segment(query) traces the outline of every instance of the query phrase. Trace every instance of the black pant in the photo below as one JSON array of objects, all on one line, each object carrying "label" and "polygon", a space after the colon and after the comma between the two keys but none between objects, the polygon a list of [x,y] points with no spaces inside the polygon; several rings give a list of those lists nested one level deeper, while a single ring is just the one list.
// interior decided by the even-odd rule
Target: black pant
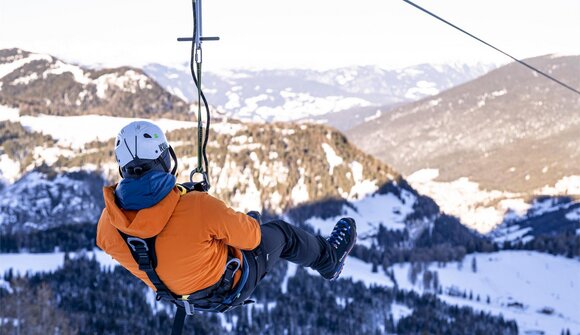
[{"label": "black pant", "polygon": [[281,220],[267,222],[261,226],[261,240],[260,244],[256,249],[249,251],[243,251],[247,263],[249,272],[247,281],[236,303],[240,303],[247,299],[255,289],[262,278],[271,270],[275,263],[282,259],[292,262],[305,267],[309,267],[320,272],[330,272],[336,265],[337,259],[335,250],[323,237],[313,235],[302,229]]}]

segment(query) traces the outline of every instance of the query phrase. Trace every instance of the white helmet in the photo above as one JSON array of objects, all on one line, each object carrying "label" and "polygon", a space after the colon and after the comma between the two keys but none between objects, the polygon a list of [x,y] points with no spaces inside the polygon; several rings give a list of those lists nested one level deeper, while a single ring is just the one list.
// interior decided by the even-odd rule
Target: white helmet
[{"label": "white helmet", "polygon": [[[116,139],[115,146],[115,154],[122,176],[137,177],[145,172],[160,167],[168,173],[171,163],[169,156],[170,154],[176,162],[175,154],[169,145],[163,131],[156,125],[147,121],[134,121],[125,126],[119,133]],[[172,174],[174,175],[178,164],[175,164]]]}]

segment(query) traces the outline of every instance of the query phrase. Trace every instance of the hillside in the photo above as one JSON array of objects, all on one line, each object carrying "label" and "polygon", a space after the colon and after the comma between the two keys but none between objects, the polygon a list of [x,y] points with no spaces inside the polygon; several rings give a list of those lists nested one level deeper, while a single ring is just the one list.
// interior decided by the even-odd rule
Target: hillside
[{"label": "hillside", "polygon": [[[578,96],[516,64],[509,64],[472,81],[418,102],[395,109],[350,131],[349,136],[356,145],[395,167],[406,175],[425,168],[439,169],[439,181],[450,181],[465,177],[480,184],[485,189],[518,192],[528,192],[549,185],[553,185],[564,177],[580,174],[578,167],[580,160],[580,101]],[[532,64],[575,87],[580,87],[580,56],[544,56],[526,60]]]},{"label": "hillside", "polygon": [[0,53],[0,104],[19,108],[22,114],[33,115],[40,113],[50,115],[70,115],[93,114],[137,117],[170,116],[176,117],[189,112],[189,104],[166,91],[140,69],[126,67],[111,69],[94,70],[67,63],[50,55],[33,53],[19,49],[2,49]]}]

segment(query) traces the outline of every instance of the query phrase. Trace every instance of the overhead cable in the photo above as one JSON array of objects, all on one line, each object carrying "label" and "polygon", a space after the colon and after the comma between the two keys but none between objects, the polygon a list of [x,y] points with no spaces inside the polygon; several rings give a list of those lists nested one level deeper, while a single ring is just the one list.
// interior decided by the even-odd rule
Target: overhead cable
[{"label": "overhead cable", "polygon": [[545,77],[575,93],[580,95],[580,91],[565,83],[558,79],[519,59],[500,49],[476,36],[459,27],[424,8],[420,6],[409,0],[401,0],[407,3],[429,15],[437,19],[454,28],[467,35],[488,46],[510,58],[520,64]]}]

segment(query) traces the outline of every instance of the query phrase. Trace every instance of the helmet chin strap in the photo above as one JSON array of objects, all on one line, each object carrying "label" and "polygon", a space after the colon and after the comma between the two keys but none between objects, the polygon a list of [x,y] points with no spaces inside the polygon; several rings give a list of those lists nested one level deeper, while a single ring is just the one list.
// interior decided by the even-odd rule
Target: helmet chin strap
[{"label": "helmet chin strap", "polygon": [[171,173],[169,170],[170,166],[167,166],[166,162],[165,161],[161,156],[156,159],[156,160],[160,162],[160,163],[163,167],[165,171],[169,173],[169,172],[173,175],[175,176],[176,174],[178,163],[177,158],[175,152],[171,146],[169,146],[168,151],[169,149],[169,153],[173,160],[174,161],[173,168],[171,171]]},{"label": "helmet chin strap", "polygon": [[[174,165],[172,170],[171,173],[171,174],[175,176],[177,171],[178,163],[176,154],[171,146],[169,146],[169,152],[171,156],[174,161]],[[168,168],[167,170],[169,170]]]}]

